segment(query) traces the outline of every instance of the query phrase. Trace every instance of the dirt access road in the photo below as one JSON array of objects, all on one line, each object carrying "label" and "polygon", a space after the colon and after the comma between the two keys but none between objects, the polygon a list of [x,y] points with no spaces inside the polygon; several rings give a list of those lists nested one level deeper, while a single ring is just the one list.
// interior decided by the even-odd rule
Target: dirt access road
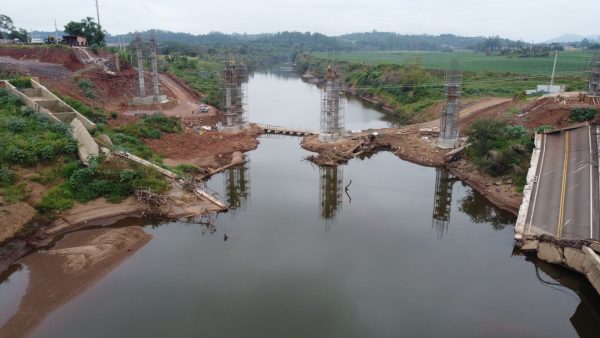
[{"label": "dirt access road", "polygon": [[[463,108],[459,112],[459,123],[463,122],[471,117],[474,113],[482,111],[486,109],[490,109],[495,107],[512,101],[512,99],[508,98],[492,97],[488,97],[477,100]],[[440,127],[440,118],[423,123],[412,125],[411,127],[427,128]]]},{"label": "dirt access road", "polygon": [[[159,82],[174,96],[170,98],[175,100],[175,106],[171,108],[162,108],[158,107],[154,108],[144,108],[128,110],[123,113],[127,115],[133,115],[141,113],[161,112],[169,116],[192,117],[200,115],[199,113],[200,105],[200,100],[196,98],[187,90],[167,75],[159,74]],[[214,107],[209,107],[209,111],[206,113],[201,113],[201,116],[214,116],[217,112]]]}]

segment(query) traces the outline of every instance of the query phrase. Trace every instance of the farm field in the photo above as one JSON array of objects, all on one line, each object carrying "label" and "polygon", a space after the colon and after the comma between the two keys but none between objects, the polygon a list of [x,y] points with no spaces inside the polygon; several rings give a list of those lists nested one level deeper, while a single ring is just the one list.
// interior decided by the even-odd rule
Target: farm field
[{"label": "farm field", "polygon": [[[475,72],[483,71],[539,75],[544,74],[552,73],[553,56],[523,58],[500,56],[488,56],[484,54],[464,51],[460,52],[432,52],[426,51],[422,52],[410,51],[355,51],[351,52],[340,52],[335,55],[336,60],[354,62],[364,62],[372,64],[383,63],[408,63],[420,58],[425,69],[447,70],[451,65],[453,60],[458,58],[461,70]],[[586,67],[587,61],[591,54],[587,51],[564,51],[558,53],[557,70],[557,75],[583,75]],[[332,56],[329,52],[314,53],[316,57],[328,58]]]}]

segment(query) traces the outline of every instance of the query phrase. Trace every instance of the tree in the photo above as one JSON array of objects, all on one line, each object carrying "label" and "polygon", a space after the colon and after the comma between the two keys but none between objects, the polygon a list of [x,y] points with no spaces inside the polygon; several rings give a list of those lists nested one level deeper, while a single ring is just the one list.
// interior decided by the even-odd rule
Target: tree
[{"label": "tree", "polygon": [[71,35],[76,35],[86,37],[88,45],[105,46],[105,33],[102,29],[101,26],[96,23],[93,18],[87,17],[79,22],[72,21],[68,23],[65,27],[64,31]]},{"label": "tree", "polygon": [[1,33],[10,32],[14,27],[14,25],[12,19],[6,15],[0,14],[0,31]]},{"label": "tree", "polygon": [[0,38],[5,39],[18,39],[23,42],[26,42],[28,39],[28,34],[26,30],[19,28],[15,27],[13,21],[10,17],[6,15],[0,14]]},{"label": "tree", "polygon": [[28,40],[28,32],[24,29],[16,29],[12,30],[8,36],[9,39],[18,39],[23,42],[27,42]]}]

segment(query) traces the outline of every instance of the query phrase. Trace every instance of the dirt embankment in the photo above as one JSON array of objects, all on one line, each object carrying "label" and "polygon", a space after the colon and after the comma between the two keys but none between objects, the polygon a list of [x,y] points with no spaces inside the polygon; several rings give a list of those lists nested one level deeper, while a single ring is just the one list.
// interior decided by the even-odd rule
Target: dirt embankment
[{"label": "dirt embankment", "polygon": [[[398,129],[394,128],[366,131],[362,133],[349,135],[336,142],[328,143],[320,142],[317,136],[308,137],[303,140],[302,147],[318,154],[308,158],[319,165],[336,165],[345,163],[352,158],[366,156],[381,150],[390,150],[402,159],[422,165],[433,166],[445,166],[455,175],[485,196],[494,204],[516,215],[522,202],[523,194],[516,191],[511,179],[504,177],[493,177],[484,173],[468,161],[435,146],[435,137],[420,134],[420,128],[431,128],[439,126],[440,119],[413,125]],[[560,128],[573,123],[568,119],[572,107],[587,106],[579,101],[577,93],[565,93],[558,97],[544,97],[528,101],[515,101],[503,98],[485,98],[467,103],[459,113],[459,130],[464,131],[478,119],[500,120],[513,124],[519,124],[531,129],[544,125]],[[600,122],[599,116],[595,122]]]},{"label": "dirt embankment", "polygon": [[263,133],[261,129],[252,124],[249,128],[240,132],[235,133],[231,133],[211,131],[200,134],[188,129],[184,133],[178,134],[166,134],[160,139],[147,139],[144,142],[155,151],[165,156],[164,163],[172,166],[184,163],[190,163],[215,173],[218,169],[231,164],[236,152],[242,153],[255,149],[258,145],[258,137]]},{"label": "dirt embankment", "polygon": [[517,216],[523,199],[523,194],[516,191],[515,187],[511,179],[505,178],[492,177],[482,172],[466,159],[461,159],[457,161],[447,163],[446,167],[454,175],[463,181],[483,195],[496,206],[500,208],[508,211]]},{"label": "dirt embankment", "polygon": [[19,262],[29,268],[29,284],[17,311],[0,329],[0,337],[25,337],[30,333],[53,311],[67,302],[75,298],[93,285],[150,241],[153,237],[138,226],[123,227],[125,228],[84,230],[68,234],[54,246],[51,250],[38,252],[28,256]]},{"label": "dirt embankment", "polygon": [[19,60],[36,60],[40,62],[52,64],[58,64],[62,65],[71,71],[75,71],[84,68],[85,66],[78,58],[73,49],[66,47],[24,47],[4,46],[0,48],[0,56],[4,56]]},{"label": "dirt embankment", "polygon": [[[512,181],[505,179],[492,177],[479,170],[465,160],[452,161],[457,157],[448,150],[436,147],[436,138],[428,135],[421,135],[419,129],[437,127],[440,119],[428,122],[409,126],[402,128],[392,128],[376,130],[369,130],[359,134],[352,134],[337,142],[329,143],[320,142],[317,136],[308,137],[303,140],[302,147],[318,154],[308,159],[320,165],[335,165],[346,163],[350,158],[366,156],[381,150],[388,150],[405,160],[425,166],[446,166],[455,176],[459,177],[485,196],[496,205],[511,212],[516,215],[521,204],[522,194],[516,191]],[[459,112],[459,125],[461,130],[465,129],[476,120],[480,118],[495,118],[506,117],[506,113],[509,108],[524,104],[501,98],[485,98],[468,104]]]},{"label": "dirt embankment", "polygon": [[391,151],[401,158],[417,164],[428,166],[436,166],[443,165],[445,161],[444,156],[445,152],[432,145],[433,139],[424,139],[418,135],[418,130],[413,128],[405,128],[401,129],[393,128],[385,129],[369,130],[343,138],[336,142],[323,142],[315,135],[304,138],[300,146],[307,150],[318,154],[307,158],[318,165],[332,166],[347,163],[351,158],[367,156],[381,150],[387,150]]}]

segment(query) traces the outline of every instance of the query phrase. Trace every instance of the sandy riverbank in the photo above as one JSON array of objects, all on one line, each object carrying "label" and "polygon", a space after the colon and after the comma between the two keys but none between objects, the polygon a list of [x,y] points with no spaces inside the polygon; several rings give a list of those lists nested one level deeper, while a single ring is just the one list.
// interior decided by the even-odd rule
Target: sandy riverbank
[{"label": "sandy riverbank", "polygon": [[125,228],[82,230],[68,234],[50,250],[36,252],[17,262],[26,266],[29,270],[29,281],[26,292],[16,312],[0,329],[0,338],[9,338],[25,337],[30,333],[53,311],[81,294],[135,253],[153,238],[139,226],[130,226]]}]

